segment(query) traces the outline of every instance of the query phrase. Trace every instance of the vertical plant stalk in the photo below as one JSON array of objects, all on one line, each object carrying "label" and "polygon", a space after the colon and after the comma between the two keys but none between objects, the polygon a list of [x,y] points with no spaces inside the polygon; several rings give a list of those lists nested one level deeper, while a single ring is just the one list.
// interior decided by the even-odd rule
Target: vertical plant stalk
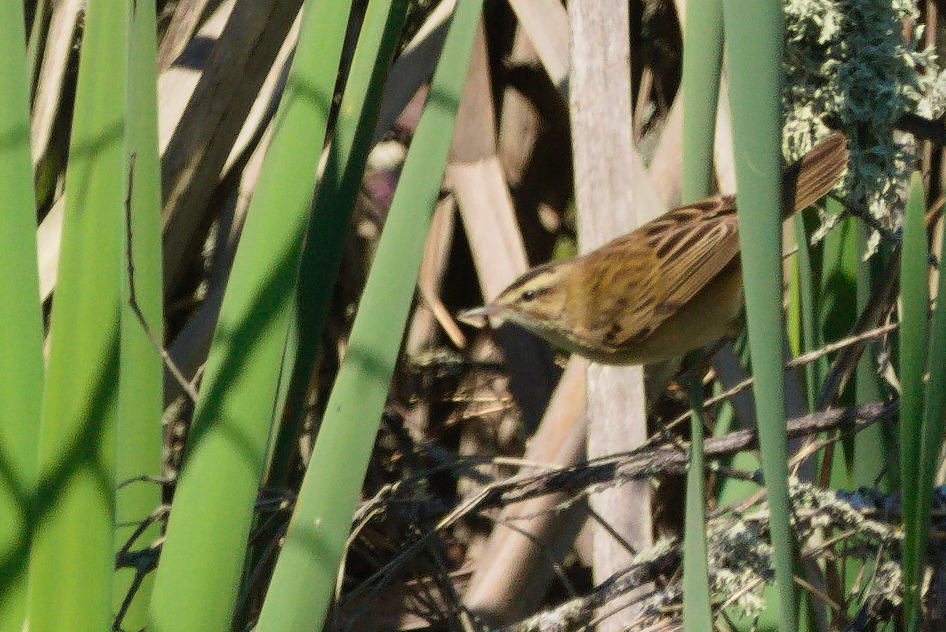
[{"label": "vertical plant stalk", "polygon": [[276,119],[274,136],[263,164],[236,255],[210,351],[156,578],[151,605],[151,632],[215,632],[229,628],[239,586],[256,495],[267,456],[279,380],[303,238],[308,224],[318,164],[322,149],[352,3],[341,0],[311,0],[305,5],[297,49]]},{"label": "vertical plant stalk", "polygon": [[926,469],[924,449],[924,384],[923,375],[927,366],[928,316],[927,238],[924,218],[925,206],[922,178],[916,171],[911,178],[910,194],[906,208],[901,265],[900,379],[901,385],[900,410],[901,427],[900,458],[904,525],[903,562],[904,592],[904,613],[908,632],[918,630],[922,603],[920,592],[928,539],[929,519],[929,496],[931,492],[932,478],[925,482],[922,475]]},{"label": "vertical plant stalk", "polygon": [[37,526],[30,571],[29,608],[30,632],[99,632],[110,628],[114,554],[115,467],[114,460],[119,394],[120,308],[125,187],[125,102],[129,3],[93,0],[88,3],[83,37],[66,180],[66,203],[58,286],[51,319],[50,355],[43,397],[42,423],[39,431],[41,476],[38,493]]},{"label": "vertical plant stalk", "polygon": [[[855,487],[871,487],[878,486],[889,493],[898,477],[898,468],[887,468],[888,456],[895,453],[896,447],[892,442],[891,432],[893,424],[881,422],[854,435],[854,451],[857,457],[853,467],[853,482]],[[855,404],[862,404],[883,399],[884,393],[873,355],[865,351],[861,355],[855,373]],[[861,264],[858,269],[857,288],[857,306],[858,314],[862,314],[867,307],[874,287],[883,282],[882,262],[885,257],[881,254],[881,261],[877,261],[875,256],[867,265]],[[866,251],[870,230],[865,224],[858,223],[858,251],[861,258]]]},{"label": "vertical plant stalk", "polygon": [[286,375],[290,376],[285,402],[277,405],[276,410],[287,410],[275,444],[269,484],[281,486],[288,472],[304,417],[304,400],[310,380],[311,369],[319,350],[319,344],[341,262],[344,244],[356,198],[360,190],[368,155],[371,149],[385,82],[406,15],[408,0],[373,0],[366,11],[340,107],[325,172],[320,182],[301,260],[294,323],[296,345],[288,344],[284,361]]},{"label": "vertical plant stalk", "polygon": [[[823,240],[823,264],[821,268],[818,306],[821,310],[817,326],[822,339],[837,340],[847,336],[855,324],[856,314],[853,308],[857,301],[857,270],[861,265],[857,245],[857,220],[851,216],[841,221]],[[828,444],[822,452],[818,482],[824,487],[844,488],[852,486],[851,474],[854,458],[854,438],[846,437],[839,442]],[[818,383],[822,391],[814,405],[814,410],[822,410],[839,405],[846,394],[842,389],[824,389],[825,380],[830,369],[827,357],[822,357],[812,365],[818,368],[820,377]],[[829,199],[825,203],[826,211],[832,216],[844,212],[839,200]],[[837,455],[837,448],[842,448],[842,453]]]},{"label": "vertical plant stalk", "polygon": [[711,195],[716,125],[716,113],[719,95],[723,46],[723,17],[722,0],[700,0],[687,2],[684,35],[684,48],[682,73],[683,125],[682,200],[687,202],[701,199]]},{"label": "vertical plant stalk", "polygon": [[[568,87],[580,251],[587,252],[647,221],[663,210],[631,138],[632,112],[630,76],[629,4],[622,0],[573,0],[567,4],[571,27],[571,67]],[[643,367],[607,367],[593,362],[587,371],[588,457],[592,458],[638,447],[647,437]],[[593,577],[599,583],[629,564],[633,553],[626,544],[636,549],[647,547],[652,540],[651,489],[648,483],[635,483],[594,493],[589,504],[609,527],[593,530]],[[623,628],[637,614],[637,608],[627,608],[601,622],[601,632]]]},{"label": "vertical plant stalk", "polygon": [[690,458],[687,477],[683,564],[683,627],[685,632],[699,632],[713,629],[712,605],[710,593],[705,511],[706,487],[704,446],[703,386],[701,378],[694,370],[701,362],[690,360],[691,374],[690,397],[692,407]]},{"label": "vertical plant stalk", "polygon": [[349,338],[349,348],[335,382],[299,497],[256,629],[260,632],[302,632],[322,629],[351,526],[351,522],[389,388],[411,302],[429,223],[439,190],[483,0],[459,0],[430,89],[430,95],[414,136]]},{"label": "vertical plant stalk", "polygon": [[[711,194],[716,124],[723,48],[723,15],[722,0],[707,0],[687,3],[684,31],[684,52],[682,78],[683,116],[683,152],[682,197],[684,202],[701,199]],[[684,601],[683,624],[687,632],[712,629],[712,623],[705,516],[706,489],[704,454],[704,422],[702,412],[702,379],[694,370],[700,363],[691,359],[691,404],[693,411],[691,418],[691,456],[687,477],[683,565],[684,571]]]},{"label": "vertical plant stalk", "polygon": [[36,479],[37,429],[40,421],[43,377],[42,318],[38,296],[35,224],[36,216],[29,142],[29,80],[25,55],[23,2],[2,2],[0,6],[0,40],[7,55],[0,85],[0,147],[0,197],[4,204],[3,218],[0,222],[0,278],[4,279],[3,299],[0,303],[0,401],[0,465],[5,473],[0,481],[0,632],[18,632],[22,629],[26,595],[28,553],[33,527],[33,498]]},{"label": "vertical plant stalk", "polygon": [[779,628],[781,632],[796,632],[797,612],[793,576],[794,539],[790,518],[782,359],[783,337],[781,240],[782,170],[781,150],[782,130],[782,55],[784,32],[782,3],[776,0],[724,0],[724,19],[729,61],[736,171],[739,197],[740,240],[747,305],[748,333],[754,377],[762,463],[771,517],[771,535],[774,552],[775,577],[779,595]]},{"label": "vertical plant stalk", "polygon": [[[155,2],[138,0],[131,4],[126,99],[127,124],[126,147],[129,174],[126,178],[121,278],[121,311],[120,390],[116,439],[116,481],[120,483],[143,476],[158,478],[162,472],[162,434],[160,421],[163,409],[163,363],[132,307],[132,297],[156,341],[163,341],[160,166],[158,152]],[[138,527],[161,504],[161,488],[150,481],[120,486],[116,496],[116,521],[118,525],[115,534],[115,552],[121,551]],[[140,578],[136,569],[124,568],[116,571],[113,593],[113,612],[120,616],[122,629],[138,630],[147,626],[147,605],[150,600],[153,572]],[[142,549],[160,536],[160,525],[154,524],[138,536],[131,550]]]},{"label": "vertical plant stalk", "polygon": [[[824,344],[819,326],[821,306],[818,300],[822,265],[823,249],[821,245],[814,246],[809,242],[815,227],[813,220],[809,221],[803,214],[797,214],[794,220],[797,249],[798,301],[796,308],[798,312],[799,342],[797,354],[819,348]],[[803,370],[809,407],[814,409],[824,372],[824,362],[818,360],[806,366]]]},{"label": "vertical plant stalk", "polygon": [[[923,425],[920,437],[920,468],[917,483],[917,494],[915,526],[915,572],[916,583],[908,586],[912,590],[915,584],[915,609],[908,611],[910,618],[907,630],[918,630],[921,624],[922,600],[921,588],[930,537],[931,511],[933,488],[944,431],[944,419],[946,415],[946,304],[938,299],[931,326],[927,368],[929,377],[926,386],[923,413]],[[940,267],[937,297],[946,297],[946,274]],[[917,183],[913,193],[922,199],[922,181],[915,175]]]}]

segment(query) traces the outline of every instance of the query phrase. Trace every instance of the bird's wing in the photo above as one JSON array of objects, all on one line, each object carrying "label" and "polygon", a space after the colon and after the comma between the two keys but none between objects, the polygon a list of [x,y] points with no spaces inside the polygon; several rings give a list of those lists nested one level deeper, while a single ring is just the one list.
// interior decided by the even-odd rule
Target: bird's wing
[{"label": "bird's wing", "polygon": [[[616,347],[630,344],[647,336],[691,299],[723,270],[738,254],[739,249],[735,202],[732,196],[717,196],[703,201],[675,209],[632,232],[605,245],[594,259],[600,269],[589,274],[594,283],[627,286],[619,293],[624,304],[616,311],[591,309],[589,313],[607,313],[610,323],[594,323],[591,330],[604,332],[603,343]],[[608,260],[615,257],[625,259],[622,266],[607,265]],[[620,269],[621,277],[609,276],[607,272]],[[597,291],[591,295],[603,296],[605,292]]]},{"label": "bird's wing", "polygon": [[721,272],[739,254],[739,239],[735,200],[732,196],[719,196],[676,209],[641,228],[654,255],[656,263],[651,281],[654,287],[655,311],[661,322],[689,301]]},{"label": "bird's wing", "polygon": [[[735,197],[718,195],[670,211],[636,230],[605,245],[594,256],[585,259],[590,290],[585,292],[589,326],[578,333],[582,339],[599,339],[599,344],[620,347],[645,338],[716,278],[739,254],[739,239]],[[836,132],[820,142],[800,161],[787,169],[785,174],[784,207],[787,215],[802,209],[828,194],[846,168],[848,157],[847,139]],[[617,309],[604,309],[593,303],[597,298],[620,296]],[[614,259],[623,259],[621,265],[615,265]]]},{"label": "bird's wing", "polygon": [[581,321],[582,325],[575,333],[578,338],[595,347],[604,346],[619,347],[637,338],[645,337],[654,329],[655,311],[659,303],[657,290],[651,280],[656,264],[653,251],[641,237],[637,230],[607,244],[583,261],[585,284],[572,300],[583,304],[585,316]]}]

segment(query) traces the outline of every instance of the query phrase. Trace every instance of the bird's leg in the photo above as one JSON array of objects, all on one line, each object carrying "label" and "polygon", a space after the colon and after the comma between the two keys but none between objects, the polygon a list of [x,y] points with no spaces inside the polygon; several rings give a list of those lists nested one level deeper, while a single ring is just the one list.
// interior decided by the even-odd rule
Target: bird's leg
[{"label": "bird's leg", "polygon": [[698,383],[702,387],[703,378],[709,370],[713,359],[722,347],[733,340],[734,336],[726,335],[711,344],[688,353],[685,357],[683,363],[684,368],[678,381],[683,385],[691,386]]},{"label": "bird's leg", "polygon": [[684,369],[679,380],[687,389],[692,410],[691,425],[699,424],[702,431],[703,417],[703,378],[709,369],[711,359],[727,340],[722,338],[706,348],[700,348],[690,352],[685,357],[683,363]]}]

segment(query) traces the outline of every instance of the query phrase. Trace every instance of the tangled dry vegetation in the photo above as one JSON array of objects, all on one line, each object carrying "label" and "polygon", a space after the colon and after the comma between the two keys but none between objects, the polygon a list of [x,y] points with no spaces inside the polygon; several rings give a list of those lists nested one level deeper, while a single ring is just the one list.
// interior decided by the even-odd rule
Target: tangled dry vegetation
[{"label": "tangled dry vegetation", "polygon": [[[452,315],[489,297],[528,266],[576,251],[571,135],[564,80],[568,51],[566,8],[556,0],[488,3],[462,103],[444,190],[428,240],[414,309],[352,534],[331,628],[337,630],[447,629],[570,630],[593,624],[636,603],[630,629],[667,630],[680,628],[681,483],[689,448],[678,419],[687,409],[686,398],[675,379],[649,381],[651,439],[636,451],[585,461],[584,366],[564,359],[519,330],[476,331],[457,324]],[[160,53],[168,351],[189,378],[199,377],[263,151],[269,141],[273,99],[292,48],[300,0],[164,2]],[[265,553],[254,562],[237,618],[251,620],[265,587],[363,286],[403,156],[426,95],[425,85],[443,34],[444,2],[416,2],[388,88],[369,171],[352,225],[319,360],[312,366],[306,417],[296,467],[281,484],[263,487],[253,539]],[[800,457],[792,487],[799,544],[806,570],[797,579],[819,611],[846,630],[866,630],[895,617],[900,591],[897,499],[869,490],[847,493],[822,490]],[[680,0],[631,0],[633,134],[663,207],[679,202],[680,117],[676,109],[681,61]],[[734,454],[753,454],[753,431],[733,430],[707,440],[711,483],[740,479],[758,492],[737,504],[715,507],[708,524],[715,606],[724,620],[757,617],[771,564],[763,489],[756,468],[734,463]],[[876,424],[891,424],[898,414],[895,400],[844,408],[838,399],[862,353],[883,351],[895,300],[895,262],[889,263],[889,282],[879,285],[846,340],[832,350],[821,399],[824,412],[795,416],[789,430],[803,457]],[[62,136],[55,133],[60,99],[68,101],[75,71],[71,36],[49,39],[63,51],[39,73],[32,138],[46,195],[40,238],[44,297],[53,290],[60,211]],[[650,481],[654,489],[655,544],[627,552],[630,563],[602,583],[592,579],[591,530],[601,527],[588,496],[633,481]],[[173,379],[166,384],[167,473],[172,478],[186,440],[191,406]],[[937,538],[930,549],[935,570],[928,579],[928,617],[946,624],[945,552]],[[66,33],[80,16],[79,2],[59,2],[49,22]],[[923,5],[927,45],[935,46],[937,1]],[[939,173],[941,138],[924,154],[927,173]],[[750,428],[748,408],[736,398],[737,416]],[[733,183],[723,163],[717,175],[721,188]],[[943,498],[934,516],[934,531],[942,529]],[[856,573],[855,591],[845,592],[847,572]],[[710,405],[708,425],[712,428],[721,408]],[[705,375],[708,395],[719,371]]]}]

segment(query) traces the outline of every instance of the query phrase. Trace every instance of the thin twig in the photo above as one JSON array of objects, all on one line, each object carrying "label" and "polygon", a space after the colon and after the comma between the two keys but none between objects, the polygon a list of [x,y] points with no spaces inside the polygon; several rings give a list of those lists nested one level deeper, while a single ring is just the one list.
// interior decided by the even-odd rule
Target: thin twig
[{"label": "thin twig", "polygon": [[[130,550],[139,537],[150,527],[166,516],[170,510],[169,505],[160,505],[145,519],[141,521],[139,525],[115,555],[115,568],[134,567],[146,572],[154,566],[146,567],[142,569],[138,563],[130,556]],[[154,542],[152,544],[148,546],[154,546]]]},{"label": "thin twig", "polygon": [[904,113],[893,125],[894,128],[911,134],[918,138],[930,140],[939,145],[946,143],[946,117],[939,117],[935,119],[928,119],[919,115],[911,113]]},{"label": "thin twig", "polygon": [[115,556],[115,568],[134,568],[135,576],[117,612],[112,628],[113,632],[120,631],[123,620],[146,575],[156,567],[158,555],[160,548],[160,540],[151,544],[144,550],[133,555],[129,553],[131,547],[148,528],[167,515],[170,508],[166,505],[161,505],[156,509],[144,520],[140,524]]},{"label": "thin twig", "polygon": [[[890,323],[824,346],[819,349],[798,356],[786,363],[785,369],[795,368],[812,362],[824,356],[856,344],[881,336],[894,330],[898,327],[900,323]],[[752,385],[754,381],[754,377],[749,377],[733,386],[733,387],[706,400],[703,407],[704,410],[717,403],[736,395]],[[663,439],[663,433],[689,420],[693,411],[689,410],[665,425],[663,432],[655,436],[648,444],[655,443],[657,439]]]},{"label": "thin twig", "polygon": [[136,159],[136,153],[132,153],[130,157],[127,188],[125,204],[127,270],[129,285],[129,304],[149,340],[162,359],[165,366],[193,403],[197,402],[197,393],[192,383],[187,380],[163,345],[150,328],[138,303],[135,282],[135,273],[133,259],[133,251],[132,212],[131,208],[134,174]]},{"label": "thin twig", "polygon": [[[374,573],[348,594],[347,599],[358,598],[371,591],[380,582],[389,581],[439,533],[451,527],[467,515],[555,493],[582,493],[594,486],[644,479],[659,474],[682,474],[689,463],[689,449],[682,450],[674,444],[645,446],[633,452],[613,455],[566,467],[552,469],[538,474],[518,475],[485,486],[441,516],[431,528],[422,532],[415,540],[405,545],[396,557]],[[850,408],[824,411],[789,420],[787,424],[787,436],[791,438],[837,429],[846,429],[857,432],[877,422],[894,418],[898,411],[898,402],[873,402]],[[754,430],[746,429],[707,439],[704,445],[706,458],[717,458],[757,447],[757,436]],[[373,514],[382,514],[397,502],[392,493],[396,486],[388,486],[358,510],[364,521]]]},{"label": "thin twig", "polygon": [[[620,571],[585,595],[502,628],[492,628],[493,632],[536,632],[553,629],[583,629],[603,605],[609,605],[648,581],[658,581],[662,587],[651,591],[640,600],[644,605],[643,613],[627,628],[653,630],[678,629],[681,615],[680,558],[681,540],[659,542],[639,556],[627,569]],[[707,529],[715,544],[710,574],[714,584],[714,614],[725,616],[724,610],[742,602],[748,593],[756,591],[771,577],[769,544],[764,535],[768,530],[768,511],[762,506],[750,516],[737,511],[727,515],[718,514],[709,519]],[[836,525],[852,538],[858,539],[862,553],[849,556],[866,564],[869,557],[873,557],[873,573],[877,573],[884,560],[891,560],[890,548],[900,537],[898,528],[899,516],[895,511],[878,518],[858,494],[835,493],[792,480],[791,484],[793,504],[807,508],[797,516],[795,526],[805,542],[815,542],[826,524]],[[900,589],[886,584],[865,595],[865,608],[875,615],[883,607],[890,618],[892,598]],[[822,546],[800,546],[799,557],[806,562],[818,561],[830,550]],[[794,580],[836,611],[842,608],[816,587],[796,576]],[[734,527],[738,527],[739,537],[728,537]],[[885,506],[888,498],[877,498],[877,503]],[[731,581],[733,574],[745,578],[736,582]],[[865,630],[867,627],[848,627],[844,630]],[[751,556],[742,555],[748,551],[755,551]]]},{"label": "thin twig", "polygon": [[112,626],[112,632],[120,632],[123,630],[122,625],[124,619],[129,609],[134,598],[137,595],[146,574],[136,570],[132,583],[119,608]]},{"label": "thin twig", "polygon": [[133,483],[140,482],[147,482],[159,485],[169,485],[176,482],[176,476],[163,477],[159,477],[147,475],[142,475],[127,479],[121,482],[116,486],[116,490],[120,490]]}]

